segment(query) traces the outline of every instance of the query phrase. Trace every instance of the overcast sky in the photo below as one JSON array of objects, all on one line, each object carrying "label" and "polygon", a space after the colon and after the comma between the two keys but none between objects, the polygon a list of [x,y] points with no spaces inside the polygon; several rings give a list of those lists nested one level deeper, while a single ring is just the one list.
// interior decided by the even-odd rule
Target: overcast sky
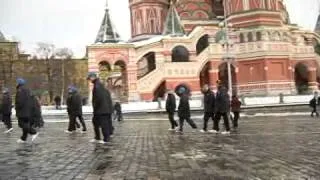
[{"label": "overcast sky", "polygon": [[[30,53],[34,51],[36,42],[47,42],[55,44],[58,47],[69,47],[74,51],[76,56],[83,57],[85,53],[85,46],[93,43],[103,17],[106,0],[0,0],[0,29],[6,37],[14,38],[22,42],[22,49]],[[290,16],[292,23],[296,23],[306,29],[313,30],[315,25],[319,7],[318,0],[285,0]],[[120,34],[125,41],[130,37],[130,17],[129,13],[128,0],[109,0],[109,4],[112,17]]]}]

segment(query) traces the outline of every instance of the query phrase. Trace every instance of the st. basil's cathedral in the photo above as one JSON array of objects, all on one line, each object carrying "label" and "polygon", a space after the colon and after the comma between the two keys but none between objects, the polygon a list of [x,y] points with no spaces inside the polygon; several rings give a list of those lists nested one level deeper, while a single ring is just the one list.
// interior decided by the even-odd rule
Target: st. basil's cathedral
[{"label": "st. basil's cathedral", "polygon": [[[192,96],[196,97],[201,94],[201,87],[205,84],[209,84],[214,89],[218,88],[216,83],[218,79],[228,88],[228,75],[225,54],[232,55],[231,67],[233,94],[248,96],[284,94],[299,94],[312,91],[318,88],[317,78],[319,57],[314,51],[314,47],[320,39],[319,35],[315,32],[303,30],[296,25],[290,24],[290,19],[283,0],[181,0],[177,1],[161,0],[129,0],[131,19],[131,39],[126,42],[122,42],[110,17],[108,5],[95,43],[87,47],[89,71],[98,72],[100,77],[112,91],[114,96],[118,97],[123,101],[149,101],[164,97],[166,90],[176,90],[182,86],[188,89]],[[224,43],[226,36],[230,42],[227,48]],[[221,23],[228,27],[227,30],[222,28]]]}]

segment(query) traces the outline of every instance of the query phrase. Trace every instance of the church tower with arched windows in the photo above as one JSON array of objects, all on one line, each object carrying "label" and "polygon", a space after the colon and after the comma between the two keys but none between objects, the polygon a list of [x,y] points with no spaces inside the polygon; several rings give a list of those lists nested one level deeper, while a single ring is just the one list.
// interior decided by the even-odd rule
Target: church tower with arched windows
[{"label": "church tower with arched windows", "polygon": [[164,27],[164,23],[166,18],[169,7],[169,0],[129,0],[130,8],[131,19],[131,23],[132,41],[135,41],[147,39],[156,35],[161,35]]},{"label": "church tower with arched windows", "polygon": [[280,26],[284,24],[288,24],[288,14],[283,3],[283,0],[224,0],[225,7],[227,16],[229,17],[229,22],[233,23],[234,26],[241,28],[246,27],[269,26]]}]

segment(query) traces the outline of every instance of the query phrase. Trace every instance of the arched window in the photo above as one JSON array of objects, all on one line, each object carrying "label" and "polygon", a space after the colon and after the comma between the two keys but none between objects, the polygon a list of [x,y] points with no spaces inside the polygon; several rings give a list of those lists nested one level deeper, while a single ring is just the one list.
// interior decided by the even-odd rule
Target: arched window
[{"label": "arched window", "polygon": [[257,41],[261,41],[262,40],[262,36],[261,32],[256,32],[256,39]]},{"label": "arched window", "polygon": [[247,36],[248,36],[248,42],[253,42],[253,33],[251,32],[249,32]]},{"label": "arched window", "polygon": [[240,33],[239,39],[240,37],[240,43],[244,43],[244,37],[243,33]]},{"label": "arched window", "polygon": [[207,34],[203,36],[198,40],[198,41],[196,45],[196,49],[197,55],[200,54],[203,50],[209,46],[209,35]]},{"label": "arched window", "polygon": [[176,46],[172,51],[172,62],[188,62],[189,60],[189,51],[183,46]]}]

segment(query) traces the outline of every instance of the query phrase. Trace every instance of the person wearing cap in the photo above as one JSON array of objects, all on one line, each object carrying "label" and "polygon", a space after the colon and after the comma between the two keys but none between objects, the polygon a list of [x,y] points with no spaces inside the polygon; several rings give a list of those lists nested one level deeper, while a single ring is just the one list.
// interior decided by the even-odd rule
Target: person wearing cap
[{"label": "person wearing cap", "polygon": [[168,92],[166,102],[166,111],[168,114],[169,121],[171,125],[171,129],[170,127],[169,131],[174,131],[177,126],[178,128],[178,125],[176,121],[174,120],[174,116],[176,109],[176,99],[174,94],[172,90],[168,90]]},{"label": "person wearing cap", "polygon": [[6,130],[5,133],[9,133],[13,130],[12,125],[11,119],[12,109],[12,101],[11,96],[9,92],[8,88],[4,88],[2,92],[3,92],[3,95],[1,109],[2,119],[7,128],[7,132]]},{"label": "person wearing cap", "polygon": [[80,132],[85,133],[87,130],[86,125],[83,118],[82,107],[82,99],[80,94],[79,94],[77,89],[73,86],[69,86],[68,91],[67,106],[67,110],[69,117],[69,123],[68,130],[64,131],[67,133],[70,133],[75,132],[76,128],[76,118],[79,118],[79,120],[82,126],[82,131]]},{"label": "person wearing cap", "polygon": [[[91,81],[92,84],[93,82],[92,98],[93,112],[93,123],[95,135],[95,138],[89,142],[97,142],[103,144],[104,144],[110,141],[110,137],[113,133],[112,118],[113,109],[113,105],[110,93],[104,86],[100,81],[96,73],[90,72],[87,77],[87,79]],[[101,141],[100,134],[100,128],[102,129],[102,133],[104,137]]]},{"label": "person wearing cap", "polygon": [[210,118],[214,121],[214,117],[215,103],[215,95],[213,91],[209,88],[209,84],[208,86],[207,84],[203,86],[203,90],[204,98],[203,100],[204,104],[204,116],[203,118],[204,122],[203,129],[200,130],[200,132],[207,132],[207,130],[208,122]]},{"label": "person wearing cap", "polygon": [[209,132],[215,133],[219,133],[219,123],[222,116],[224,120],[225,131],[222,132],[222,134],[230,134],[230,130],[229,121],[228,115],[230,111],[230,100],[227,88],[223,86],[221,86],[218,90],[216,94],[215,105],[215,113],[214,126],[212,131]]},{"label": "person wearing cap", "polygon": [[20,128],[22,128],[22,134],[21,138],[16,142],[21,143],[25,143],[27,139],[28,134],[32,134],[32,142],[35,140],[38,135],[38,134],[35,129],[31,127],[32,115],[32,103],[31,94],[30,90],[26,87],[26,82],[23,78],[18,78],[17,81],[17,89],[15,101],[15,105],[16,115],[18,119],[18,123]]},{"label": "person wearing cap", "polygon": [[178,90],[178,94],[180,94],[180,100],[178,108],[179,124],[179,129],[176,131],[179,133],[183,133],[183,129],[184,121],[185,119],[189,125],[194,129],[197,129],[197,127],[193,120],[190,119],[190,110],[189,99],[189,95],[187,91],[184,87],[182,87]]}]

